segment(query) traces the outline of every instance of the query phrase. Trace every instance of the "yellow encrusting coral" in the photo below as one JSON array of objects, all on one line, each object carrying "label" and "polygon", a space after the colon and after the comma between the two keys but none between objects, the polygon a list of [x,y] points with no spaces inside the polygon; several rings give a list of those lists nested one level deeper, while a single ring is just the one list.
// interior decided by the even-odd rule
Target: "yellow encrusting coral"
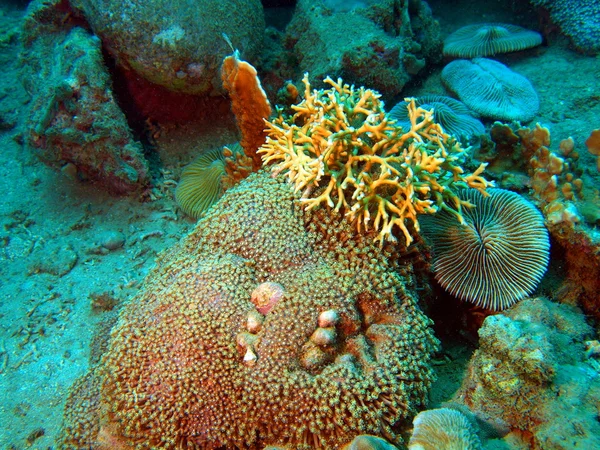
[{"label": "yellow encrusting coral", "polygon": [[453,191],[460,187],[474,188],[483,193],[492,184],[481,177],[485,164],[470,174],[464,174],[461,164],[464,158],[464,151],[456,140],[446,133],[433,119],[433,112],[416,106],[413,98],[407,101],[411,128],[405,131],[386,115],[378,92],[362,87],[358,88],[327,78],[323,81],[332,87],[326,90],[312,90],[306,73],[303,80],[305,85],[304,100],[291,108],[296,112],[290,117],[284,116],[280,110],[278,117],[267,123],[268,134],[266,143],[259,149],[264,164],[276,163],[273,168],[274,173],[285,173],[298,191],[303,190],[303,202],[309,210],[325,204],[337,211],[343,210],[350,220],[354,220],[359,231],[372,229],[379,230],[378,237],[381,245],[386,239],[394,240],[393,229],[396,225],[404,235],[408,246],[413,240],[406,221],[412,222],[415,230],[419,230],[417,215],[434,213],[440,209],[452,210],[462,223],[461,209],[468,205],[459,199]]}]

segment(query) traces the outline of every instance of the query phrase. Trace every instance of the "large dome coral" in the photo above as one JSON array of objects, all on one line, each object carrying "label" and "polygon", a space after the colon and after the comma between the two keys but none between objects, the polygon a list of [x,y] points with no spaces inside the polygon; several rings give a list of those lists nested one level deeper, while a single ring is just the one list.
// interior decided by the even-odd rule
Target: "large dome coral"
[{"label": "large dome coral", "polygon": [[[125,306],[112,333],[110,348],[93,374],[101,380],[100,399],[70,399],[62,446],[70,448],[149,448],[166,449],[263,448],[267,445],[289,445],[294,449],[339,448],[360,434],[376,434],[398,444],[399,432],[424,405],[432,380],[431,357],[438,345],[410,290],[411,266],[398,264],[397,245],[373,243],[374,233],[358,235],[350,222],[326,208],[306,212],[283,177],[273,177],[261,170],[226,192],[222,199],[212,207],[189,236],[161,257],[141,292]],[[251,297],[256,289],[269,297],[269,308],[258,311]],[[81,405],[97,404],[93,409]]]}]

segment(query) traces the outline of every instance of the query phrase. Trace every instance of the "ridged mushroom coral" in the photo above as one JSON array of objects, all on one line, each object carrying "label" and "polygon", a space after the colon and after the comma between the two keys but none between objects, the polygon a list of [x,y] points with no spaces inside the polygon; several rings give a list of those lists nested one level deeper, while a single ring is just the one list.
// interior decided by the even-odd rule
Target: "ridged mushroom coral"
[{"label": "ridged mushroom coral", "polygon": [[[410,267],[399,264],[398,246],[388,243],[381,247],[373,243],[374,233],[358,234],[349,221],[329,209],[305,211],[287,180],[262,170],[228,190],[200,221],[192,233],[160,257],[139,294],[124,306],[111,335],[110,347],[94,373],[99,379],[100,392],[88,394],[94,398],[70,399],[62,441],[64,448],[103,450],[108,448],[139,449],[260,449],[273,444],[298,449],[339,449],[360,434],[380,435],[395,444],[401,441],[396,427],[409,424],[413,416],[424,407],[432,380],[431,357],[437,346],[428,320],[418,308],[410,286]],[[90,410],[85,405],[99,405]]]},{"label": "ridged mushroom coral", "polygon": [[225,173],[225,163],[222,149],[217,148],[203,154],[198,157],[183,169],[179,183],[175,192],[175,198],[180,208],[188,215],[194,218],[198,218],[222,195],[221,179]]},{"label": "ridged mushroom coral", "polygon": [[500,120],[526,122],[532,120],[539,110],[539,98],[534,88],[527,78],[513,71],[500,62],[485,58],[475,58],[471,60],[459,60],[453,61],[446,65],[442,71],[442,81],[447,89],[455,95],[472,110],[484,117]]},{"label": "ridged mushroom coral", "polygon": [[183,169],[175,193],[175,198],[178,205],[186,214],[196,219],[202,216],[220,197],[224,191],[246,177],[252,170],[252,159],[245,155],[239,143],[210,150],[200,155]]},{"label": "ridged mushroom coral", "polygon": [[436,278],[443,287],[457,297],[488,309],[503,310],[530,294],[537,286],[548,267],[550,243],[542,214],[529,202],[516,193],[500,189],[488,189],[486,197],[475,191],[463,191],[459,193],[460,199],[474,205],[463,210],[464,223],[459,223],[453,215],[443,212],[426,218],[423,222],[423,230],[433,247],[433,267]]},{"label": "ridged mushroom coral", "polygon": [[415,418],[413,422],[413,433],[409,441],[408,450],[482,450],[483,448],[475,426],[465,415],[457,410],[448,408],[440,408],[420,412]]},{"label": "ridged mushroom coral", "polygon": [[498,54],[522,50],[542,44],[542,36],[538,33],[516,25],[499,23],[480,23],[464,26],[457,30],[447,37],[444,42],[444,55],[459,58],[471,58],[485,56],[492,56]]},{"label": "ridged mushroom coral", "polygon": [[[433,120],[440,125],[445,132],[459,139],[463,139],[468,140],[471,136],[475,136],[485,134],[485,129],[482,123],[476,118],[476,113],[472,111],[463,103],[450,97],[438,95],[424,95],[415,98],[415,106],[428,110],[433,109]],[[390,117],[397,121],[396,124],[408,130],[411,126],[409,115],[409,104],[406,100],[396,104],[388,113]]]}]

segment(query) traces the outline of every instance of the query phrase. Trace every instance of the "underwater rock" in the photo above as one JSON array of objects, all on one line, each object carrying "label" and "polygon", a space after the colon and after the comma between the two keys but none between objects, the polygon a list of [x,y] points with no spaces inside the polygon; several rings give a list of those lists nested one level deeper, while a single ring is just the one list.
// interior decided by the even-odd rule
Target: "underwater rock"
[{"label": "underwater rock", "polygon": [[125,117],[116,102],[112,92],[110,77],[104,63],[99,40],[81,28],[62,23],[69,14],[56,6],[35,2],[30,5],[23,27],[23,51],[21,58],[24,70],[24,85],[33,98],[29,104],[25,141],[46,164],[58,170],[66,166],[65,172],[79,179],[93,181],[115,194],[126,194],[143,190],[149,183],[148,167],[141,144],[134,139]]},{"label": "underwater rock", "polygon": [[[81,449],[108,449],[93,440],[122,444],[118,448],[262,448],[268,446],[310,449],[338,449],[362,433],[384,436],[394,445],[402,441],[398,433],[426,403],[433,376],[430,359],[437,346],[429,321],[417,307],[409,262],[399,263],[398,245],[374,243],[375,232],[361,233],[344,216],[326,208],[305,212],[286,179],[261,170],[229,189],[186,238],[161,256],[138,295],[122,308],[117,325],[112,329],[110,347],[93,373],[100,378],[100,395],[92,389],[89,400],[76,383],[65,414],[62,447]],[[285,296],[261,319],[256,314],[250,295],[257,286],[268,281],[285,287]],[[325,356],[306,368],[300,362],[304,345],[312,342],[310,336],[318,329],[327,330],[316,348]],[[84,404],[99,405],[86,411]]]},{"label": "underwater rock", "polygon": [[52,241],[47,244],[34,250],[32,254],[32,262],[30,263],[29,270],[30,273],[45,273],[61,277],[70,272],[75,266],[79,258],[77,252],[69,245],[66,246],[58,242]]},{"label": "underwater rock", "polygon": [[123,247],[125,243],[125,236],[122,232],[113,230],[109,230],[101,233],[98,237],[98,244],[102,247],[110,251],[113,251]]},{"label": "underwater rock", "polygon": [[216,93],[220,91],[219,69],[224,57],[233,51],[226,39],[239,51],[244,59],[253,60],[257,55],[261,45],[265,26],[262,6],[259,0],[205,0],[196,4],[180,0],[158,0],[150,2],[141,0],[126,1],[108,0],[101,3],[91,0],[73,0],[74,7],[80,9],[94,31],[101,39],[104,46],[122,67],[132,70],[147,80],[174,91],[196,94]]},{"label": "underwater rock", "polygon": [[533,448],[600,448],[600,425],[597,420],[597,405],[600,398],[600,374],[590,363],[585,353],[585,341],[594,336],[593,329],[586,323],[585,318],[578,309],[565,305],[557,304],[543,298],[526,299],[502,314],[487,317],[479,331],[480,347],[472,356],[463,384],[455,400],[468,406],[478,418],[492,422],[503,421],[514,431],[532,432]]},{"label": "underwater rock", "polygon": [[555,23],[560,26],[563,33],[570,38],[574,46],[581,52],[591,54],[596,54],[600,53],[600,2],[593,0],[529,0],[533,5],[542,7],[548,10],[550,16]]},{"label": "underwater rock", "polygon": [[299,0],[292,21],[286,30],[288,47],[292,48],[301,72],[310,72],[312,78],[323,79],[327,76],[333,78],[342,77],[348,82],[373,88],[390,97],[399,94],[405,84],[425,66],[440,60],[442,45],[438,24],[433,18],[426,2],[403,0],[399,2],[388,0],[356,2],[354,8],[337,8],[336,2],[319,0]]}]

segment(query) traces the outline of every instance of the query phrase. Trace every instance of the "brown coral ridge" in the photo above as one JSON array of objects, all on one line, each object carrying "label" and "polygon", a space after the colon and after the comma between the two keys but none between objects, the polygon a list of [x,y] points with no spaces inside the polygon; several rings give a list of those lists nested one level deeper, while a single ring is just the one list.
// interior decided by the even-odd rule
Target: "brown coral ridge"
[{"label": "brown coral ridge", "polygon": [[236,50],[232,55],[225,58],[221,68],[221,75],[223,86],[229,94],[232,102],[232,110],[236,118],[242,137],[240,144],[244,150],[245,154],[253,160],[253,169],[256,170],[262,166],[262,160],[256,152],[265,142],[266,136],[264,121],[271,115],[271,106],[258,78],[256,69],[249,63],[239,59],[239,54]]},{"label": "brown coral ridge", "polygon": [[[424,405],[432,381],[431,358],[437,346],[427,318],[422,314],[410,289],[411,267],[398,264],[397,246],[373,244],[373,233],[357,234],[348,220],[329,210],[305,211],[285,179],[259,171],[229,190],[188,237],[162,256],[140,292],[123,310],[112,334],[112,343],[98,372],[102,378],[101,417],[95,423],[82,411],[67,411],[64,440],[71,443],[70,448],[89,448],[85,441],[73,446],[86,424],[101,423],[99,433],[105,441],[126,443],[129,447],[166,449],[263,448],[267,445],[287,445],[294,449],[340,448],[359,434],[374,434],[399,444],[399,432]],[[263,283],[278,283],[278,300],[261,315],[250,299],[253,291]],[[107,448],[96,444],[93,449]]]}]

